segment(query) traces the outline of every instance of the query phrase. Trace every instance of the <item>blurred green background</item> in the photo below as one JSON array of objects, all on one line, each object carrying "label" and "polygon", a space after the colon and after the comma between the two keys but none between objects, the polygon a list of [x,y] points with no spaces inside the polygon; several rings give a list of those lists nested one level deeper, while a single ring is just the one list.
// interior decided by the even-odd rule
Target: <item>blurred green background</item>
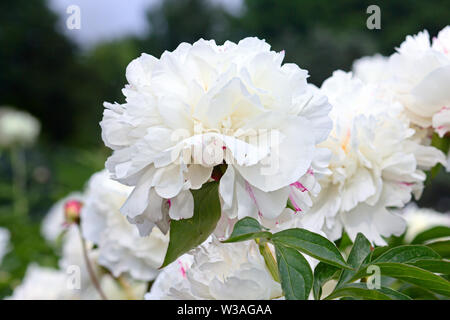
[{"label": "blurred green background", "polygon": [[[215,39],[219,44],[227,40],[238,41],[247,35],[266,39],[276,51],[286,50],[286,62],[294,62],[310,72],[310,81],[318,86],[337,69],[350,70],[353,61],[363,56],[378,53],[390,55],[406,36],[426,29],[433,35],[450,23],[450,6],[448,0],[406,0],[372,1],[350,0],[335,1],[323,0],[244,0],[240,12],[230,13],[221,6],[206,0],[169,0],[151,8],[146,14],[149,30],[145,35],[123,37],[111,41],[98,43],[87,50],[81,48],[64,33],[56,15],[45,0],[7,0],[0,2],[0,105],[10,105],[29,112],[41,120],[42,130],[38,143],[25,151],[27,166],[26,184],[29,209],[27,214],[14,212],[12,204],[11,171],[8,150],[0,151],[0,225],[11,230],[12,250],[5,258],[0,269],[0,298],[9,295],[13,287],[19,283],[29,262],[36,261],[43,265],[55,266],[57,259],[54,250],[47,245],[40,235],[39,222],[54,202],[72,191],[82,189],[86,181],[93,172],[102,169],[109,152],[103,145],[98,124],[102,117],[103,101],[124,102],[121,90],[125,83],[125,69],[128,63],[143,52],[159,57],[164,50],[173,50],[181,41],[194,42],[200,38]],[[420,205],[447,212],[450,207],[450,176],[442,170],[423,194]],[[372,3],[381,7],[381,30],[366,29],[366,9]]]}]

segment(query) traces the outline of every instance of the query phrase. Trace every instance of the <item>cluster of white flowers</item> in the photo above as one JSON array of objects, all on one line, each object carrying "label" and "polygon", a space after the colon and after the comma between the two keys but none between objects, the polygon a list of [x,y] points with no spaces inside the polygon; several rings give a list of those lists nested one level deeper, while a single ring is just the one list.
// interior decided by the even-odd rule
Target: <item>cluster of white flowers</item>
[{"label": "cluster of white flowers", "polygon": [[314,200],[314,204],[301,220],[308,229],[322,231],[332,240],[340,239],[343,227],[353,241],[358,232],[362,232],[369,240],[378,245],[384,245],[385,241],[381,236],[399,235],[403,233],[405,226],[403,219],[388,210],[389,207],[402,207],[410,201],[412,192],[419,197],[423,188],[423,182],[426,176],[422,169],[429,169],[439,161],[443,163],[445,157],[436,148],[420,145],[413,137],[415,132],[401,116],[403,108],[401,104],[383,95],[377,86],[365,84],[350,73],[336,71],[321,87],[322,92],[327,95],[333,107],[331,114],[335,127],[327,140],[319,145],[332,151],[332,156],[329,166],[330,173],[320,180],[322,191]]},{"label": "cluster of white flowers", "polygon": [[[91,177],[85,192],[71,194],[53,206],[44,220],[42,226],[43,236],[50,242],[57,243],[58,238],[62,240],[62,252],[58,270],[43,268],[35,265],[31,266],[22,286],[18,287],[12,298],[23,299],[43,298],[56,299],[96,299],[100,297],[92,283],[83,253],[80,235],[87,241],[86,247],[96,275],[105,294],[109,298],[129,298],[131,289],[133,297],[142,297],[146,285],[144,281],[154,280],[162,263],[168,244],[168,236],[163,235],[157,228],[146,238],[140,237],[138,232],[119,211],[130,192],[130,188],[110,179],[106,171],[101,171]],[[80,231],[76,225],[68,224],[65,212],[67,203],[76,201],[83,205],[80,208]],[[69,282],[74,279],[69,272],[75,266],[79,272],[79,280],[80,288],[68,289]],[[39,282],[44,286],[49,281],[54,282],[54,286],[50,285],[45,296],[40,292],[45,289],[38,285],[34,286],[28,282]],[[126,284],[131,288],[123,288],[124,277],[131,280],[132,284]],[[106,268],[107,272],[101,268]]]},{"label": "cluster of white flowers", "polygon": [[17,145],[30,145],[35,141],[40,131],[40,124],[38,120],[31,115],[25,112],[16,110],[9,107],[0,107],[0,147],[9,147]]},{"label": "cluster of white flowers", "polygon": [[[32,265],[22,285],[16,289],[13,297],[90,298],[99,296],[91,282],[83,254],[83,238],[101,286],[109,297],[124,295],[123,278],[132,279],[128,291],[144,293],[148,281],[155,281],[145,299],[283,299],[281,285],[274,280],[255,241],[227,244],[221,243],[218,239],[229,236],[235,222],[245,217],[253,217],[272,231],[301,227],[320,234],[333,241],[341,238],[344,230],[353,241],[360,231],[375,245],[386,245],[386,237],[403,234],[408,225],[408,242],[427,225],[450,225],[448,216],[422,211],[408,204],[413,196],[417,199],[421,196],[427,171],[438,163],[446,165],[446,156],[431,144],[432,133],[444,139],[450,128],[450,27],[445,27],[431,43],[427,31],[406,39],[391,57],[366,57],[355,62],[353,72],[336,71],[319,88],[307,83],[308,72],[293,64],[283,64],[284,52],[273,52],[265,41],[254,38],[218,45],[213,41],[200,40],[192,44],[182,43],[172,52],[164,52],[160,59],[144,54],[130,63],[126,71],[128,83],[123,90],[126,100],[124,104],[106,104],[101,124],[103,141],[113,150],[104,170],[92,176],[84,192],[72,194],[54,206],[43,223],[43,235],[54,243],[62,233],[63,249],[58,271]],[[218,181],[221,216],[214,233],[200,246],[186,253],[160,271],[169,243],[170,220],[190,219],[194,213],[194,200],[192,192],[210,181]],[[69,292],[63,284],[68,282],[65,270],[74,265],[81,266],[83,291]],[[80,216],[65,213],[68,199],[79,202]],[[319,262],[307,257],[312,268]],[[48,288],[50,292],[39,291],[50,281]],[[32,281],[41,284],[30,288]]]},{"label": "cluster of white flowers", "polygon": [[[405,41],[400,46],[394,54],[389,57],[376,56],[363,58],[355,62],[354,67],[355,74],[364,81],[372,83],[382,88],[384,95],[388,96],[402,104],[404,117],[411,122],[411,127],[415,129],[417,138],[422,145],[430,145],[430,135],[434,132],[443,138],[450,130],[450,92],[449,88],[450,78],[450,25],[441,30],[430,42],[430,36],[426,30],[413,36],[407,36]],[[448,172],[450,169],[450,153],[446,165]]]}]

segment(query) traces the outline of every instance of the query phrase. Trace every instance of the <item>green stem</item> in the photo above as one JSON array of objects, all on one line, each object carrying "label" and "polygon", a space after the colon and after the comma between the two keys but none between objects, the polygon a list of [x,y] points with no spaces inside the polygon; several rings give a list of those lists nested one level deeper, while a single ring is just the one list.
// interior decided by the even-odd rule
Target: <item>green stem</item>
[{"label": "green stem", "polygon": [[85,240],[82,235],[81,228],[82,227],[78,226],[79,235],[82,247],[83,255],[87,269],[89,275],[92,283],[100,296],[102,300],[108,300],[101,287],[99,283],[94,270],[91,264],[90,260],[88,256],[87,247]]},{"label": "green stem", "polygon": [[260,252],[263,257],[267,267],[272,276],[275,281],[280,282],[279,274],[278,269],[277,263],[273,255],[267,242],[261,243],[260,243],[259,239],[254,240],[256,241],[259,246],[259,248]]},{"label": "green stem", "polygon": [[14,202],[14,212],[17,214],[26,216],[28,213],[28,203],[26,195],[26,164],[25,157],[20,147],[13,147],[11,150],[11,164],[13,179],[13,183],[12,187]]}]

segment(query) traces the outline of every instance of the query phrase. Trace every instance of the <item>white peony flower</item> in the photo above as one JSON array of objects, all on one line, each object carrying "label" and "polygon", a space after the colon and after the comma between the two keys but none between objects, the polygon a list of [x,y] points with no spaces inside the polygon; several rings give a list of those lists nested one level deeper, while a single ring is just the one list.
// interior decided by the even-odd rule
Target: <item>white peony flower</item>
[{"label": "white peony flower", "polygon": [[175,261],[164,268],[157,277],[152,286],[150,291],[143,297],[147,300],[175,300],[184,298],[185,299],[192,299],[192,295],[188,293],[186,294],[183,292],[189,292],[190,286],[186,272],[191,266],[194,260],[193,254],[188,253],[181,256]]},{"label": "white peony flower", "polygon": [[450,57],[450,26],[447,26],[441,30],[438,34],[437,37],[432,38],[432,48],[440,52],[449,57]]},{"label": "white peony flower", "polygon": [[39,266],[36,264],[29,265],[22,283],[14,289],[13,295],[6,299],[17,300],[60,300],[81,299],[80,293],[81,291],[70,286],[69,278],[65,272],[60,270]]},{"label": "white peony flower", "polygon": [[239,243],[223,244],[213,238],[190,253],[186,254],[164,269],[153,285],[151,291],[146,295],[145,299],[207,299],[228,300],[232,299],[243,300],[275,299],[283,295],[280,284],[274,280],[268,270],[255,242],[249,241]]},{"label": "white peony flower", "polygon": [[386,70],[388,62],[388,57],[383,56],[379,54],[372,56],[364,57],[357,60],[353,63],[353,72],[354,76],[359,78],[365,83],[370,83],[377,84],[381,82],[386,80],[387,76]]},{"label": "white peony flower", "polygon": [[107,268],[117,277],[124,273],[130,274],[132,278],[139,280],[153,280],[156,276],[159,268],[162,264],[168,245],[169,237],[162,234],[158,228],[154,228],[150,235],[144,238],[140,237],[136,228],[129,224],[125,216],[118,211],[132,190],[128,187],[110,179],[107,171],[102,171],[93,175],[84,194],[84,205],[81,211],[81,227],[85,238],[98,246],[98,263]]},{"label": "white peony flower", "polygon": [[281,64],[285,54],[273,52],[265,41],[254,38],[247,38],[236,44],[229,41],[220,46],[213,41],[200,40],[193,44],[182,43],[172,52],[164,52],[160,59],[143,54],[128,65],[126,75],[129,83],[123,91],[127,102],[121,105],[105,103],[106,109],[101,123],[103,140],[114,152],[105,165],[114,179],[135,187],[121,210],[146,235],[155,223],[166,232],[168,218],[175,219],[190,218],[193,213],[193,199],[189,189],[198,189],[211,178],[213,168],[226,163],[228,167],[219,187],[225,210],[231,218],[259,214],[270,219],[276,218],[283,209],[294,185],[307,174],[314,160],[324,156],[315,146],[328,136],[331,124],[327,115],[331,107],[323,97],[307,83],[307,72],[294,64]]},{"label": "white peony flower", "polygon": [[[58,263],[60,269],[64,272],[69,272],[71,268],[76,267],[80,272],[80,281],[82,288],[90,288],[92,285],[87,266],[83,254],[83,249],[79,231],[76,226],[70,226],[66,231],[62,239],[62,248],[61,257]],[[88,252],[88,256],[94,269],[94,271],[98,278],[100,275],[100,267],[98,264],[98,250],[93,250],[93,244],[88,242],[86,244]]]},{"label": "white peony flower", "polygon": [[[387,207],[403,207],[411,198],[411,193],[420,196],[426,174],[418,168],[418,158],[422,159],[423,165],[428,164],[427,159],[429,153],[433,154],[435,148],[421,146],[413,140],[414,130],[409,128],[399,115],[402,111],[402,106],[378,95],[377,87],[367,84],[347,73],[336,71],[333,76],[325,81],[321,88],[334,106],[330,115],[334,122],[334,129],[330,136],[321,146],[328,148],[333,152],[329,167],[332,173],[321,180],[322,191],[314,200],[314,205],[303,217],[301,223],[311,230],[324,232],[332,240],[339,239],[344,228],[353,241],[358,232],[362,232],[370,241],[378,245],[385,245],[384,236],[399,235],[404,231],[405,223],[401,217],[389,211]],[[432,165],[436,162],[435,158],[430,161]]]},{"label": "white peony flower", "polygon": [[[90,283],[83,284],[79,287],[77,287],[73,272],[64,270],[42,267],[36,264],[29,265],[25,276],[21,284],[15,288],[13,294],[6,299],[15,300],[99,300],[100,296],[95,289]],[[128,293],[110,275],[104,274],[99,281],[103,291],[110,300],[120,300],[129,299]],[[145,284],[138,284],[132,283],[129,290],[137,297],[141,297],[145,291]]]},{"label": "white peony flower", "polygon": [[450,27],[445,27],[431,45],[429,35],[427,31],[421,32],[414,36],[408,36],[393,55],[389,59],[389,82],[387,85],[394,95],[397,100],[405,106],[405,113],[412,122],[424,128],[431,126],[442,136],[447,132],[450,127],[448,111],[450,104],[450,55],[447,50],[450,47],[449,34]]},{"label": "white peony flower", "polygon": [[8,229],[0,227],[0,266],[2,263],[2,261],[5,255],[9,252],[10,248],[10,233]]},{"label": "white peony flower", "polygon": [[442,137],[448,132],[450,131],[450,107],[443,107],[440,111],[435,114],[432,119],[432,125],[435,129],[439,136]]},{"label": "white peony flower", "polygon": [[34,142],[39,134],[40,130],[40,124],[38,120],[26,112],[17,110],[7,107],[0,107],[0,147],[10,147],[16,145],[28,145]]}]

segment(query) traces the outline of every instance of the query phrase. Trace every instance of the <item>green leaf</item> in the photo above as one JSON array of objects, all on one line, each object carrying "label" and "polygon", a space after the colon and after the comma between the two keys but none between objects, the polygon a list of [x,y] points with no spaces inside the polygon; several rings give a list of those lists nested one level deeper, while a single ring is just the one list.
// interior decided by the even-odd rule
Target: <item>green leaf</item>
[{"label": "green leaf", "polygon": [[[370,265],[388,262],[397,263],[411,264],[415,262],[415,261],[432,259],[435,260],[441,258],[436,252],[426,246],[418,245],[404,245],[399,247],[391,248],[381,247],[374,250],[371,255],[369,261],[365,261],[361,266],[357,272],[353,274],[351,278],[348,282],[352,282],[367,275],[366,272],[367,267]],[[374,259],[373,257],[374,253],[378,255],[378,257]]]},{"label": "green leaf", "polygon": [[280,244],[298,250],[315,258],[323,262],[342,268],[351,269],[346,263],[341,254],[334,244],[327,239],[318,234],[309,231],[304,229],[295,228],[286,230],[273,234],[272,241],[276,244]]},{"label": "green leaf", "polygon": [[[351,251],[347,260],[348,265],[356,270],[358,270],[367,257],[371,254],[371,245],[367,238],[361,233],[358,233]],[[356,274],[356,271],[350,270],[343,270],[339,279],[336,287],[340,287],[349,280]]]},{"label": "green leaf", "polygon": [[398,289],[399,291],[415,300],[439,300],[435,295],[427,290],[424,289],[410,284],[405,283],[402,287]]},{"label": "green leaf", "polygon": [[403,245],[388,250],[381,255],[379,257],[372,261],[372,263],[386,262],[405,263],[411,263],[418,260],[433,259],[440,259],[441,257],[434,251],[428,247],[420,245]]},{"label": "green leaf", "polygon": [[279,244],[275,244],[276,254],[281,284],[283,291],[287,300],[307,300],[313,284],[313,274],[309,264],[303,255],[296,250]]},{"label": "green leaf", "polygon": [[450,296],[450,282],[443,278],[431,272],[422,269],[415,266],[405,264],[397,263],[382,262],[375,264],[380,267],[381,275],[386,276],[392,277],[403,281],[409,283],[413,284],[426,289],[433,292],[441,294],[446,296]]},{"label": "green leaf", "polygon": [[358,299],[371,300],[411,300],[411,298],[406,295],[391,289],[383,287],[379,289],[369,289],[365,283],[359,283],[355,284],[348,284],[336,290],[327,297],[326,300],[336,299],[342,297],[349,297]]},{"label": "green leaf", "polygon": [[342,270],[334,266],[320,262],[316,267],[314,270],[314,276],[313,289],[314,299],[319,301],[322,294],[322,286],[328,281],[332,279],[337,272]]},{"label": "green leaf", "polygon": [[444,241],[438,241],[431,243],[427,244],[426,246],[430,248],[436,252],[442,257],[445,258],[450,258],[450,240],[446,240]]},{"label": "green leaf", "polygon": [[427,241],[444,237],[450,237],[450,227],[442,226],[439,226],[432,228],[422,232],[417,235],[411,242],[411,244],[421,244]]},{"label": "green leaf", "polygon": [[236,242],[249,240],[259,238],[264,238],[269,239],[273,235],[269,232],[262,230],[266,229],[262,227],[256,219],[250,217],[246,217],[238,221],[235,225],[232,233],[229,238],[222,242],[227,243]]},{"label": "green leaf", "polygon": [[380,247],[375,247],[370,256],[369,262],[374,260],[392,248],[388,246],[384,246]]},{"label": "green leaf", "polygon": [[341,238],[339,240],[335,242],[336,244],[336,245],[341,252],[345,250],[346,248],[351,246],[353,243],[352,241],[346,232],[344,231]]},{"label": "green leaf", "polygon": [[164,261],[161,267],[165,267],[183,254],[203,243],[214,230],[221,215],[221,209],[218,191],[218,182],[211,182],[203,185],[200,190],[192,190],[194,201],[194,213],[192,219],[172,220],[170,223],[170,240]]},{"label": "green leaf", "polygon": [[412,263],[408,263],[408,264],[413,265],[422,269],[427,270],[434,273],[445,274],[450,274],[450,261],[434,259],[427,259],[425,260],[419,260]]}]

